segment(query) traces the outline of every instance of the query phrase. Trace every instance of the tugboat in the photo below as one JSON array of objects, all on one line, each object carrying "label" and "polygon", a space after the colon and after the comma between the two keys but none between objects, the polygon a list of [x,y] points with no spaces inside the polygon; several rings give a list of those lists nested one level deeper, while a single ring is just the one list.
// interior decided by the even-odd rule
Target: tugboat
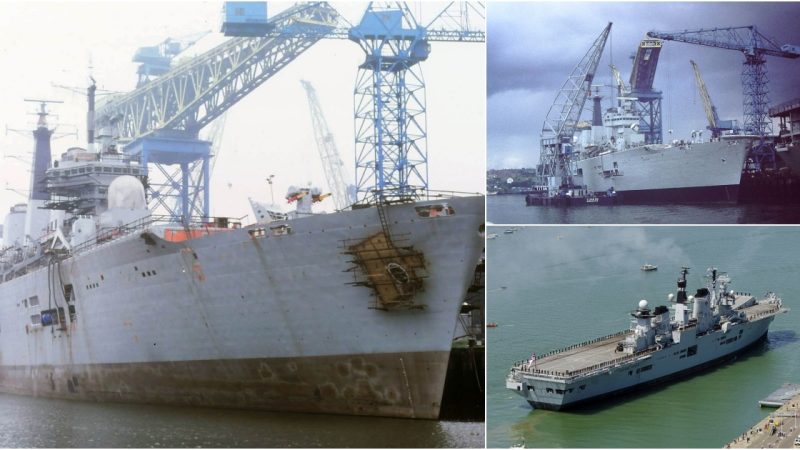
[{"label": "tugboat", "polygon": [[521,396],[534,408],[561,410],[647,386],[675,380],[677,376],[701,370],[730,359],[766,338],[769,325],[777,315],[788,312],[777,295],[770,291],[760,298],[749,294],[730,290],[731,278],[714,268],[708,269],[708,284],[687,297],[686,291],[688,268],[683,268],[677,284],[677,293],[668,295],[674,312],[671,318],[668,306],[661,305],[651,309],[647,300],[640,300],[637,309],[631,312],[632,320],[630,329],[617,332],[595,339],[514,363],[507,376],[506,387]]}]

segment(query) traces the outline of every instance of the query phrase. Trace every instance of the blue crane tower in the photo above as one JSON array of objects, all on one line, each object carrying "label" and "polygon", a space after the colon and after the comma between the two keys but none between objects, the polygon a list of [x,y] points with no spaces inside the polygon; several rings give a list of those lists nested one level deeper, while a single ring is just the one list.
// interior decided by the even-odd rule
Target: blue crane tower
[{"label": "blue crane tower", "polygon": [[356,196],[358,201],[364,201],[378,194],[385,199],[416,197],[427,194],[428,189],[426,112],[425,85],[420,63],[429,57],[432,41],[485,42],[485,32],[471,29],[469,20],[470,12],[476,13],[483,19],[482,5],[474,6],[467,3],[451,3],[426,25],[420,25],[405,3],[378,4],[370,2],[359,24],[349,29],[347,37],[357,43],[365,53],[365,60],[359,68],[355,89]]},{"label": "blue crane tower", "polygon": [[640,132],[644,135],[646,144],[657,144],[663,142],[662,112],[661,106],[662,92],[654,89],[653,85],[662,43],[657,39],[643,39],[640,43],[634,58],[633,67],[630,78],[630,96],[635,99],[633,105],[640,118]]},{"label": "blue crane tower", "polygon": [[780,44],[759,32],[755,26],[750,26],[689,30],[678,32],[665,32],[651,31],[647,33],[649,37],[738,51],[743,53],[745,57],[741,75],[744,98],[744,112],[743,129],[745,133],[761,136],[761,144],[755,148],[752,154],[760,167],[774,163],[774,153],[769,145],[765,143],[764,138],[772,134],[772,124],[768,114],[769,100],[768,78],[766,67],[766,56],[789,58],[799,58],[800,53],[795,46]]},{"label": "blue crane tower", "polygon": [[[173,221],[188,221],[191,216],[209,217],[210,142],[198,139],[199,131],[325,36],[338,26],[339,14],[325,2],[311,2],[293,5],[268,21],[270,35],[235,37],[195,58],[176,67],[127,94],[109,98],[95,113],[95,123],[101,143],[107,145],[113,140],[124,146],[123,151],[129,157],[138,158],[143,167],[153,167],[167,179],[163,184],[147,186],[151,207],[164,209]],[[178,175],[169,172],[169,167],[180,166]],[[200,170],[191,170],[198,164]]]},{"label": "blue crane tower", "polygon": [[573,184],[572,176],[575,172],[573,165],[574,157],[572,150],[573,137],[586,101],[589,95],[602,53],[611,30],[612,23],[609,23],[594,42],[581,60],[572,71],[557,95],[547,114],[542,130],[540,142],[540,158],[539,175],[547,181],[548,195],[553,196],[563,187],[571,188]]},{"label": "blue crane tower", "polygon": [[[322,38],[349,39],[360,44],[367,56],[359,74],[356,91],[357,199],[364,202],[377,191],[392,197],[416,195],[428,188],[424,84],[417,64],[427,57],[429,41],[484,42],[484,31],[473,31],[469,19],[470,11],[484,18],[483,5],[451,3],[426,26],[420,26],[404,3],[382,6],[370,3],[361,22],[354,27],[339,26],[340,15],[326,1],[297,4],[266,21],[266,5],[244,2],[227,2],[225,13],[228,20],[223,28],[224,34],[236,37],[150,81],[129,94],[111,99],[98,110],[95,117],[101,140],[115,140],[123,145],[126,155],[139,158],[142,165],[152,164],[166,179],[165,184],[148,186],[152,207],[162,207],[175,220],[186,220],[193,216],[208,217],[210,143],[197,139],[200,130]],[[255,8],[259,19],[250,24],[247,14]],[[179,175],[169,173],[168,166],[180,166]]]}]

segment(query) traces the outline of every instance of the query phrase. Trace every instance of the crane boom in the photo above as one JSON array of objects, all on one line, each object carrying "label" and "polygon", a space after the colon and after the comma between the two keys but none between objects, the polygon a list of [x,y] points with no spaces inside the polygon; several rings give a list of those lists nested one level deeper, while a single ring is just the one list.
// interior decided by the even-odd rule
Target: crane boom
[{"label": "crane boom", "polygon": [[799,58],[800,54],[792,51],[785,50],[775,41],[759,32],[755,26],[745,26],[741,27],[732,27],[705,29],[689,30],[678,32],[665,32],[651,31],[647,33],[650,37],[726,49],[741,51],[746,55],[753,56],[760,54],[788,58]]},{"label": "crane boom", "polygon": [[712,129],[717,127],[718,115],[714,106],[711,100],[705,84],[703,80],[697,64],[693,60],[689,60],[692,65],[698,89],[700,93],[709,125]]},{"label": "crane boom", "polygon": [[308,81],[300,80],[307,94],[314,134],[328,186],[331,191],[333,200],[337,210],[342,210],[355,202],[348,193],[348,187],[344,173],[344,165],[341,159],[332,134],[323,113],[313,85]]},{"label": "crane boom", "polygon": [[[286,30],[274,37],[249,38],[245,37],[234,38],[201,55],[175,67],[159,78],[125,95],[110,99],[96,113],[97,128],[110,127],[115,131],[117,139],[124,144],[162,130],[178,130],[196,136],[197,132],[321,39],[338,24],[339,14],[324,1],[294,5],[268,21],[277,31]],[[311,21],[314,25],[307,25],[316,33],[304,33],[295,31],[297,20]]]},{"label": "crane boom", "polygon": [[552,188],[559,188],[552,183],[563,184],[571,174],[570,166],[571,154],[571,142],[586,101],[589,95],[592,83],[606,42],[613,23],[609,23],[597,38],[585,55],[572,71],[565,83],[559,91],[553,104],[549,110],[542,128],[540,149],[541,175],[552,179],[549,183]]},{"label": "crane boom", "polygon": [[788,45],[781,46],[775,41],[759,32],[756,27],[752,26],[689,30],[678,32],[665,32],[651,31],[647,33],[650,37],[680,42],[738,51],[743,52],[745,59],[742,74],[744,105],[744,131],[751,134],[755,134],[763,137],[772,134],[772,125],[768,115],[768,79],[766,69],[766,55],[793,59],[800,57],[794,46]]}]

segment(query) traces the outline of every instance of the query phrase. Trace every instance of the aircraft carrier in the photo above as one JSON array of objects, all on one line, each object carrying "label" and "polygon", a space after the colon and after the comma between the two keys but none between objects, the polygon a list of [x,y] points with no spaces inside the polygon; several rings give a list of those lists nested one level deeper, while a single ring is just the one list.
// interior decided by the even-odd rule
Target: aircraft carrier
[{"label": "aircraft carrier", "polygon": [[594,118],[591,128],[585,127],[581,131],[577,148],[580,153],[577,163],[577,176],[590,192],[615,192],[624,203],[689,202],[737,201],[741,176],[747,155],[758,136],[740,135],[723,135],[715,139],[703,140],[699,134],[688,140],[676,140],[666,144],[645,144],[645,136],[639,129],[640,118],[634,111],[630,100],[622,99],[619,106],[607,110],[599,121],[600,97],[594,97]]},{"label": "aircraft carrier", "polygon": [[[271,214],[248,227],[224,218],[188,224],[163,223],[147,209],[138,167],[111,151],[95,153],[74,147],[34,182],[52,192],[51,200],[32,200],[27,208],[26,228],[31,229],[37,215],[47,217],[45,234],[34,242],[6,228],[6,242],[16,243],[0,252],[0,391],[47,397],[254,408],[273,410],[425,418],[438,416],[455,324],[482,250],[483,196],[381,204],[330,214],[312,214],[313,191],[287,194],[298,201],[298,210],[288,215]],[[95,199],[86,196],[65,201],[68,191],[109,192]],[[59,209],[80,204],[84,213],[76,216]],[[16,208],[8,221],[19,222],[21,208]],[[55,211],[40,209],[42,202]]]},{"label": "aircraft carrier", "polygon": [[767,292],[761,299],[747,293],[730,291],[730,278],[713,268],[709,270],[707,286],[688,296],[686,291],[688,268],[684,268],[678,281],[676,295],[670,294],[669,300],[674,301],[672,318],[666,305],[650,308],[647,300],[640,300],[637,309],[631,312],[632,322],[630,329],[541,355],[532,354],[529,359],[516,362],[511,368],[506,380],[506,387],[521,396],[534,408],[560,410],[650,385],[674,380],[676,376],[701,370],[728,359],[766,338],[768,328],[776,315],[788,312],[776,294]]}]

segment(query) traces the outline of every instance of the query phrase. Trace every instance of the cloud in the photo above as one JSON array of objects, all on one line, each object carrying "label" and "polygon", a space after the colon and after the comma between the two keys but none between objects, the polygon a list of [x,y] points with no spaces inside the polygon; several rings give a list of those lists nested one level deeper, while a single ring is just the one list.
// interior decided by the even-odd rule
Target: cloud
[{"label": "cloud", "polygon": [[[502,3],[488,4],[487,83],[489,112],[488,133],[490,168],[494,162],[517,158],[522,150],[511,145],[525,139],[531,143],[528,152],[538,160],[538,142],[541,125],[559,89],[609,21],[614,23],[598,70],[597,84],[612,85],[608,64],[613,60],[627,82],[631,69],[630,57],[648,30],[675,31],[688,29],[752,25],[780,43],[800,44],[800,4],[790,2],[764,3],[629,2],[615,3],[594,2]],[[675,138],[686,138],[694,129],[705,129],[706,123],[702,102],[696,90],[690,59],[698,63],[712,98],[722,118],[742,121],[743,107],[741,76],[743,57],[739,52],[666,41],[662,50],[654,86],[664,92],[662,102],[664,130],[673,129]],[[770,84],[770,100],[773,105],[800,96],[800,86],[795,75],[800,67],[800,61],[768,57],[767,67]],[[601,95],[610,96],[610,88],[601,89]],[[522,116],[535,122],[521,123]]]}]

